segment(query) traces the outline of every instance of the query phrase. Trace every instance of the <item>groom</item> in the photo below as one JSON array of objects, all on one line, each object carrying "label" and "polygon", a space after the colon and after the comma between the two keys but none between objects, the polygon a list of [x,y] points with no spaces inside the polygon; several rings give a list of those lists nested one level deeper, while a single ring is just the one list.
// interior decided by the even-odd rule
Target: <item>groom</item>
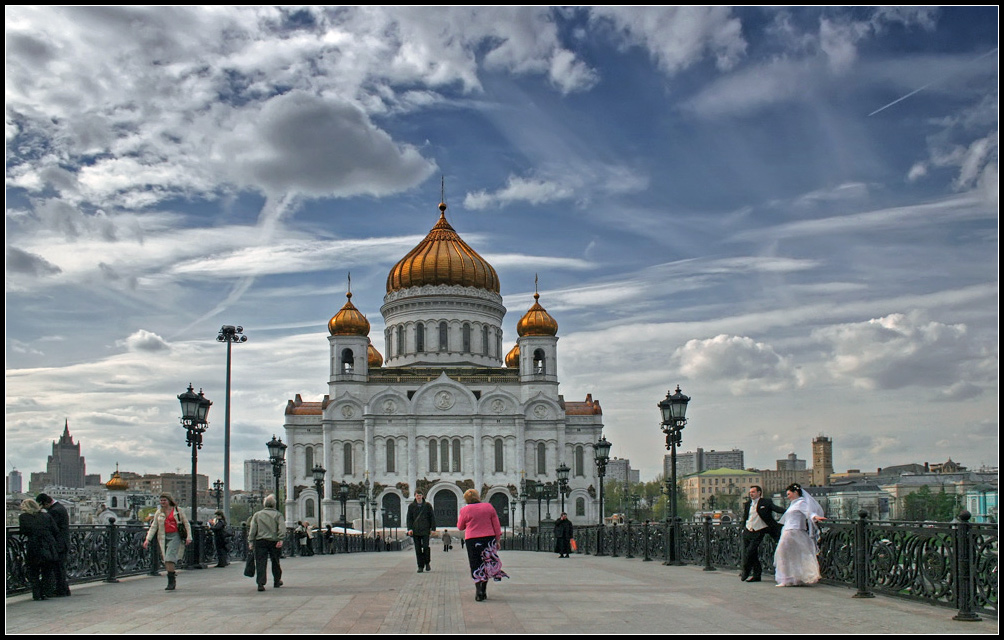
[{"label": "groom", "polygon": [[744,503],[743,521],[744,527],[742,535],[744,554],[742,569],[740,580],[747,582],[761,582],[762,566],[759,557],[759,547],[764,535],[770,535],[777,543],[781,530],[780,525],[776,522],[772,513],[784,513],[785,509],[779,506],[774,505],[770,499],[762,496],[762,490],[760,486],[754,484],[749,491],[750,500]]}]

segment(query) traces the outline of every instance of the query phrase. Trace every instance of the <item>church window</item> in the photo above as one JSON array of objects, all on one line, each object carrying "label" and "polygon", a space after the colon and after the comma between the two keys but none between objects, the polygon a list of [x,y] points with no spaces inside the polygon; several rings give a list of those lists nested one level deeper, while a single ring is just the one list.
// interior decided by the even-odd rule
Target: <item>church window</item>
[{"label": "church window", "polygon": [[437,457],[438,449],[438,444],[436,439],[429,439],[429,472],[436,472],[438,469]]},{"label": "church window", "polygon": [[390,473],[395,472],[395,456],[396,452],[395,448],[396,444],[393,439],[388,439],[386,442],[386,471]]},{"label": "church window", "polygon": [[343,475],[353,475],[353,452],[351,443],[345,443],[343,447]]},{"label": "church window", "polygon": [[399,325],[396,329],[396,354],[400,356],[404,355],[404,335],[403,326]]},{"label": "church window", "polygon": [[114,497],[114,495],[111,499],[111,507],[113,508],[117,508],[118,506],[117,501],[117,497]]},{"label": "church window", "polygon": [[449,447],[450,443],[448,439],[444,438],[440,440],[440,468],[442,472],[449,472],[450,468],[450,458]]},{"label": "church window", "polygon": [[305,500],[305,517],[310,518],[314,517],[314,501],[309,498]]},{"label": "church window", "polygon": [[448,324],[444,321],[439,323],[439,351],[448,351],[449,344],[448,343]]},{"label": "church window", "polygon": [[420,353],[425,351],[425,328],[423,323],[419,322],[416,326],[416,352]]},{"label": "church window", "polygon": [[353,372],[354,364],[354,356],[351,349],[345,348],[341,354],[341,369],[342,373],[349,374]]},{"label": "church window", "polygon": [[485,357],[489,355],[489,331],[487,325],[482,327],[482,353]]},{"label": "church window", "polygon": [[546,372],[545,361],[545,355],[543,349],[535,349],[533,356],[533,372],[536,374],[543,374]]},{"label": "church window", "polygon": [[502,357],[502,337],[500,331],[496,336],[496,356],[500,358]]},{"label": "church window", "polygon": [[573,465],[574,467],[574,476],[585,476],[584,459],[584,449],[582,445],[575,446]]},{"label": "church window", "polygon": [[538,442],[536,447],[537,459],[537,475],[547,475],[546,458],[546,450],[544,442]]},{"label": "church window", "polygon": [[453,472],[457,473],[461,471],[461,443],[460,439],[456,438],[452,442],[452,462]]},{"label": "church window", "polygon": [[576,516],[583,517],[585,516],[585,498],[580,497],[575,500],[575,512]]},{"label": "church window", "polygon": [[312,470],[314,466],[314,462],[313,460],[314,456],[313,447],[308,445],[305,449],[305,476],[312,477]]},{"label": "church window", "polygon": [[495,470],[496,473],[504,473],[504,443],[502,438],[496,438],[494,442],[494,448]]},{"label": "church window", "polygon": [[462,351],[465,353],[471,353],[471,328],[470,324],[465,323],[462,328]]}]

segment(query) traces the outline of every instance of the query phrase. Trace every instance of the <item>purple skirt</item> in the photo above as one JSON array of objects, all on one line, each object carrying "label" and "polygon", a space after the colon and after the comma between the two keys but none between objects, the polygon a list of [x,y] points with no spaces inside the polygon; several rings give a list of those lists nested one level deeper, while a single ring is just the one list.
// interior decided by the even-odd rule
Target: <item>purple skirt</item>
[{"label": "purple skirt", "polygon": [[476,582],[485,582],[490,579],[500,582],[503,577],[510,577],[502,570],[498,552],[498,545],[494,536],[466,539],[466,545],[472,578]]}]

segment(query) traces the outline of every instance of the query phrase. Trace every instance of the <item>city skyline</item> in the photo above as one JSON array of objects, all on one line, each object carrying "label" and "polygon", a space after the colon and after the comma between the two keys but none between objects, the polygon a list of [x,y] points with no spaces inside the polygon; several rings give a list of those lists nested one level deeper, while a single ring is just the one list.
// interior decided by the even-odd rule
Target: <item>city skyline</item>
[{"label": "city skyline", "polygon": [[93,469],[191,468],[177,398],[190,382],[213,402],[198,472],[222,476],[226,346],[215,341],[221,324],[242,325],[249,342],[233,347],[231,487],[242,487],[243,459],[261,459],[272,434],[282,437],[285,403],[297,393],[314,402],[327,393],[327,321],[343,306],[350,272],[354,305],[369,318],[373,345],[386,356],[380,312],[388,270],[435,224],[443,184],[450,225],[498,271],[505,307],[505,351],[516,341],[515,323],[533,302],[533,291],[558,324],[558,375],[566,401],[599,400],[612,453],[653,478],[665,455],[657,403],[678,385],[691,399],[682,450],[742,448],[749,464],[767,468],[790,452],[809,459],[813,436],[833,437],[835,469],[869,468],[951,457],[973,468],[998,465],[998,237],[997,8],[356,8],[10,7],[6,14],[7,213],[5,438],[8,462],[23,472],[40,469],[65,417]]}]

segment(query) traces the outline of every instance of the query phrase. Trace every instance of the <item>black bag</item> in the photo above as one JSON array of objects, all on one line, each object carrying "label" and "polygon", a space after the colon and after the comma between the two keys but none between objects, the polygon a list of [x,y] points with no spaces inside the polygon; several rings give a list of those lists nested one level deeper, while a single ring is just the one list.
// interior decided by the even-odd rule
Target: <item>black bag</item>
[{"label": "black bag", "polygon": [[245,566],[244,573],[245,577],[255,577],[256,573],[256,569],[255,558],[253,553],[249,553]]}]

